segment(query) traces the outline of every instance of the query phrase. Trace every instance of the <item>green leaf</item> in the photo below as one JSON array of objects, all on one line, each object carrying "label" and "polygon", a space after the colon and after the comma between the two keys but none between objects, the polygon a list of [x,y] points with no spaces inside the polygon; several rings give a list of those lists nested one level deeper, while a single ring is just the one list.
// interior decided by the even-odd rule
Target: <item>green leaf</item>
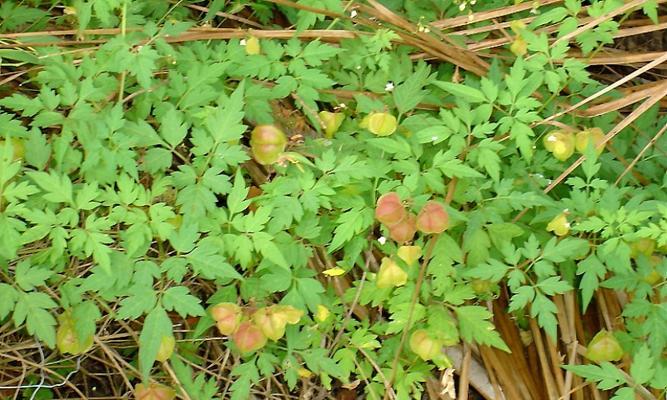
[{"label": "green leaf", "polygon": [[101,318],[101,313],[95,304],[91,301],[85,301],[75,305],[72,311],[72,316],[76,333],[80,343],[84,343],[86,339],[94,335],[96,330],[96,321]]},{"label": "green leaf", "polygon": [[654,364],[655,360],[650,351],[648,345],[642,345],[634,355],[632,364],[630,369],[630,373],[635,382],[641,385],[651,381],[651,380],[655,374]]},{"label": "green leaf", "polygon": [[188,288],[184,286],[177,286],[167,289],[164,293],[162,299],[162,306],[168,311],[175,311],[184,318],[188,316],[201,316],[205,314],[205,310],[200,304],[201,300],[190,294],[190,292]]},{"label": "green leaf", "polygon": [[481,103],[486,101],[484,94],[479,90],[463,84],[439,81],[435,81],[433,84],[457,98],[467,101],[471,103]]},{"label": "green leaf", "polygon": [[635,391],[635,390],[629,387],[624,387],[617,390],[614,394],[614,396],[609,400],[636,400]]},{"label": "green leaf", "polygon": [[334,231],[334,236],[329,245],[329,252],[333,252],[341,247],[352,239],[354,235],[358,234],[372,224],[372,218],[369,214],[369,210],[358,207],[359,208],[354,208],[341,214],[336,221],[337,225]]},{"label": "green leaf", "polygon": [[42,286],[45,282],[54,272],[44,268],[32,266],[26,260],[16,265],[15,276],[16,282],[20,288],[26,291],[32,290],[37,286]]},{"label": "green leaf", "polygon": [[576,238],[566,238],[559,241],[555,238],[552,238],[545,246],[542,255],[543,258],[557,263],[585,254],[589,251],[590,245],[587,240]]},{"label": "green leaf", "polygon": [[230,215],[233,215],[241,212],[247,208],[250,204],[250,200],[246,200],[249,190],[246,186],[240,169],[238,169],[235,176],[233,187],[227,198],[227,203]]},{"label": "green leaf", "polygon": [[[528,303],[532,302],[535,297],[535,289],[531,286],[520,286],[513,295],[511,299],[508,311],[510,312],[523,309]],[[520,274],[520,270],[518,273]]]},{"label": "green leaf", "polygon": [[116,316],[117,319],[136,319],[148,312],[155,306],[157,300],[156,293],[152,288],[135,285],[128,290],[129,297],[127,297],[120,301],[120,307]]},{"label": "green leaf", "polygon": [[13,319],[15,326],[20,327],[25,320],[27,330],[29,334],[38,336],[36,337],[45,342],[49,347],[54,348],[56,341],[56,334],[55,330],[56,320],[48,310],[58,307],[56,303],[44,293],[36,292],[20,293],[14,311]]},{"label": "green leaf", "polygon": [[564,365],[563,368],[571,371],[589,381],[598,383],[598,388],[605,390],[613,389],[614,388],[627,383],[625,378],[621,371],[617,369],[614,365],[608,362],[602,362],[599,366],[593,365]]},{"label": "green leaf", "polygon": [[244,105],[244,97],[245,85],[243,81],[229,97],[206,118],[205,125],[211,135],[216,143],[234,142],[240,140],[246,128],[242,123],[244,115],[243,109]]},{"label": "green leaf", "polygon": [[494,325],[488,320],[493,316],[486,308],[479,306],[463,306],[454,308],[459,323],[460,335],[467,342],[475,342],[479,344],[492,346],[510,353],[510,350],[501,338],[498,332],[494,329]]},{"label": "green leaf", "polygon": [[305,46],[301,55],[307,64],[314,66],[321,66],[323,61],[325,61],[333,57],[343,51],[343,50],[333,46],[322,43],[319,39],[311,41]]},{"label": "green leaf", "polygon": [[475,267],[467,269],[463,272],[466,276],[479,279],[490,280],[494,282],[498,282],[503,279],[505,275],[509,270],[510,266],[506,265],[499,261],[492,258],[487,260],[487,262],[480,264]]},{"label": "green leaf", "polygon": [[11,286],[4,283],[0,283],[0,320],[4,320],[4,318],[8,316],[10,312],[14,311],[14,306],[18,298],[19,292]]},{"label": "green leaf", "polygon": [[171,147],[173,149],[181,143],[187,134],[188,130],[187,124],[183,122],[183,117],[182,113],[169,103],[166,104],[170,105],[166,108],[160,121],[160,134]]},{"label": "green leaf", "polygon": [[480,178],[484,177],[484,175],[470,167],[464,164],[458,159],[450,159],[436,164],[434,159],[434,166],[440,169],[445,175],[449,177],[470,178]]},{"label": "green leaf", "polygon": [[428,83],[430,71],[430,67],[425,63],[421,62],[418,66],[415,72],[411,75],[402,83],[396,86],[393,92],[393,98],[397,108],[400,113],[405,113],[415,108],[429,92],[422,89]]},{"label": "green leaf", "polygon": [[251,397],[250,392],[251,385],[259,381],[259,372],[253,359],[252,361],[243,363],[236,366],[231,370],[231,375],[235,377],[234,382],[230,387],[230,389],[232,391],[231,400],[245,400]]},{"label": "green leaf", "polygon": [[187,259],[190,263],[195,273],[206,279],[243,279],[241,275],[228,263],[226,262],[225,258],[218,254],[216,248],[212,246],[202,244],[186,256]]},{"label": "green leaf", "polygon": [[537,287],[541,289],[545,294],[550,295],[561,294],[573,289],[571,285],[559,277],[550,277],[543,280],[538,283]]},{"label": "green leaf", "polygon": [[272,262],[283,268],[289,269],[289,265],[285,259],[281,251],[275,244],[272,237],[268,234],[264,232],[257,232],[253,234],[252,239],[254,248],[261,253],[261,254]]},{"label": "green leaf", "polygon": [[149,313],[145,319],[139,339],[139,368],[144,382],[147,382],[150,376],[150,372],[154,363],[163,337],[173,335],[172,324],[165,310],[161,307],[157,306]]},{"label": "green leaf", "polygon": [[39,186],[47,193],[42,196],[48,202],[73,204],[72,184],[69,178],[65,175],[59,175],[53,171],[49,174],[45,172],[30,172],[26,174]]},{"label": "green leaf", "polygon": [[585,312],[589,304],[595,291],[598,289],[600,280],[604,278],[607,272],[605,266],[600,261],[595,254],[592,254],[584,260],[578,263],[577,268],[577,275],[583,275],[580,284],[582,300],[582,310]]}]

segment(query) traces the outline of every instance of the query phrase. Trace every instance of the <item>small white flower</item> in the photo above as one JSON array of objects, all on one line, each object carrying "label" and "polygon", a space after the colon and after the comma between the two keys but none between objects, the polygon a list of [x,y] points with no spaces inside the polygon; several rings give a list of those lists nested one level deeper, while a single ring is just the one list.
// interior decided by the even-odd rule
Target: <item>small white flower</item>
[{"label": "small white flower", "polygon": [[468,15],[468,21],[471,22],[474,20],[474,13],[473,15],[472,13]]},{"label": "small white flower", "polygon": [[570,226],[572,225],[568,222],[564,224],[566,225],[565,226],[568,228],[572,227]]},{"label": "small white flower", "polygon": [[361,68],[360,64],[359,66],[358,64],[356,67],[357,70],[360,70]]},{"label": "small white flower", "polygon": [[427,27],[424,27],[423,32],[425,33],[429,33],[430,31],[431,30]]},{"label": "small white flower", "polygon": [[240,44],[242,46],[246,46],[246,39],[241,39]]},{"label": "small white flower", "polygon": [[459,9],[460,11],[464,11],[466,7],[466,3],[464,2],[459,5]]},{"label": "small white flower", "polygon": [[339,106],[339,108],[343,109],[347,108],[346,104],[344,103],[340,103]]},{"label": "small white flower", "polygon": [[387,83],[385,87],[385,91],[390,92],[394,90],[394,85],[391,81]]},{"label": "small white flower", "polygon": [[564,213],[568,213],[569,211],[569,209],[567,208],[563,210]]},{"label": "small white flower", "polygon": [[536,149],[537,148],[535,144],[534,146],[533,144],[532,149]]},{"label": "small white flower", "polygon": [[471,5],[475,5],[476,4],[476,0],[471,0],[470,3]]},{"label": "small white flower", "polygon": [[350,14],[351,18],[354,18],[358,15],[356,10],[352,10]]},{"label": "small white flower", "polygon": [[378,242],[382,245],[384,245],[386,243],[387,239],[383,236],[382,236],[378,238]]}]

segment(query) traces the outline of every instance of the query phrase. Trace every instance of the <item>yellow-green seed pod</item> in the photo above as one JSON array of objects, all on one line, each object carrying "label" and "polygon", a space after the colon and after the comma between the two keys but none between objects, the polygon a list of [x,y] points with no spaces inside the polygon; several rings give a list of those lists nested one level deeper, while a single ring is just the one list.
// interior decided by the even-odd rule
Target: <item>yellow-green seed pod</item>
[{"label": "yellow-green seed pod", "polygon": [[362,122],[362,126],[368,129],[372,133],[378,136],[388,136],[392,134],[396,131],[398,125],[396,117],[388,113],[372,113],[367,116]]}]

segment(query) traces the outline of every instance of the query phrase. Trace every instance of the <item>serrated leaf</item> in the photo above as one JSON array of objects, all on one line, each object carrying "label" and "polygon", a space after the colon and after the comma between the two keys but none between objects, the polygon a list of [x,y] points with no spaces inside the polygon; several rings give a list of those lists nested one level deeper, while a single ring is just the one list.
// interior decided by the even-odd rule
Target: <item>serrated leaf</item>
[{"label": "serrated leaf", "polygon": [[55,327],[56,321],[54,317],[50,314],[48,310],[57,307],[56,303],[44,293],[36,292],[20,293],[15,306],[13,318],[15,326],[19,327],[25,322],[26,329],[30,335],[35,335],[46,343],[51,348],[55,347],[56,337]]},{"label": "serrated leaf", "polygon": [[151,288],[135,286],[128,290],[130,296],[120,301],[120,306],[116,318],[121,319],[136,319],[148,312],[155,306],[157,300],[155,291]]},{"label": "serrated leaf", "polygon": [[634,355],[632,364],[630,369],[630,373],[635,382],[640,385],[651,381],[655,373],[654,364],[655,360],[650,351],[648,345],[642,345]]},{"label": "serrated leaf", "polygon": [[264,232],[256,232],[252,237],[253,245],[257,251],[261,253],[265,257],[274,263],[284,268],[288,269],[289,265],[286,260],[279,248],[275,244],[272,239],[271,235]]},{"label": "serrated leaf", "polygon": [[559,277],[550,277],[543,280],[537,283],[537,285],[545,294],[550,295],[561,294],[573,289],[571,285]]},{"label": "serrated leaf", "polygon": [[2,320],[9,315],[9,313],[13,311],[15,303],[18,298],[18,291],[10,285],[4,283],[0,283],[0,320]]},{"label": "serrated leaf", "polygon": [[173,335],[172,324],[165,310],[161,307],[157,305],[145,318],[139,339],[139,368],[144,381],[148,381],[154,363],[163,337]]},{"label": "serrated leaf", "polygon": [[603,390],[607,390],[612,389],[626,383],[624,375],[612,364],[608,362],[602,362],[599,366],[593,365],[564,365],[563,368],[571,371],[589,381],[598,383],[598,387]]},{"label": "serrated leaf", "polygon": [[164,114],[160,121],[160,134],[169,145],[174,148],[180,144],[187,134],[188,130],[186,123],[184,123],[182,113],[174,107],[170,105],[164,113]]},{"label": "serrated leaf", "polygon": [[246,186],[245,182],[241,173],[241,169],[238,169],[235,177],[233,187],[227,198],[227,203],[230,215],[233,215],[239,213],[247,208],[250,204],[250,200],[246,200],[249,190]]},{"label": "serrated leaf", "polygon": [[463,306],[454,308],[459,324],[460,335],[465,341],[492,346],[510,353],[510,350],[501,338],[498,332],[494,329],[494,325],[488,320],[493,316],[488,310],[480,306]]},{"label": "serrated leaf", "polygon": [[325,61],[336,55],[344,50],[338,48],[327,44],[322,43],[320,40],[315,40],[309,42],[304,48],[301,55],[307,64],[314,66],[318,66],[322,65],[322,61]]},{"label": "serrated leaf", "polygon": [[582,261],[578,263],[577,270],[577,275],[583,275],[579,285],[581,290],[582,300],[582,310],[585,312],[590,302],[594,293],[598,288],[600,280],[604,278],[607,272],[605,267],[599,260],[596,255],[592,254]]},{"label": "serrated leaf", "polygon": [[29,262],[23,261],[16,265],[15,276],[16,282],[20,288],[26,291],[32,290],[37,286],[44,285],[45,281],[53,274],[53,271],[43,268],[29,265]]},{"label": "serrated leaf", "polygon": [[162,297],[162,306],[168,311],[175,311],[184,318],[188,316],[201,316],[205,314],[205,310],[200,304],[201,300],[190,294],[189,288],[182,286],[170,287],[165,291]]},{"label": "serrated leaf", "polygon": [[67,175],[58,175],[57,173],[53,172],[49,174],[45,172],[29,172],[27,175],[34,180],[36,184],[46,192],[43,196],[44,199],[51,202],[60,203],[73,203],[72,183]]},{"label": "serrated leaf", "polygon": [[96,330],[96,321],[101,317],[101,313],[95,304],[91,301],[85,301],[76,305],[72,310],[72,316],[76,333],[80,343],[84,343],[86,339],[93,336]]},{"label": "serrated leaf", "polygon": [[479,90],[463,84],[454,83],[450,82],[436,81],[432,83],[455,97],[471,103],[479,103],[487,101],[484,94]]}]

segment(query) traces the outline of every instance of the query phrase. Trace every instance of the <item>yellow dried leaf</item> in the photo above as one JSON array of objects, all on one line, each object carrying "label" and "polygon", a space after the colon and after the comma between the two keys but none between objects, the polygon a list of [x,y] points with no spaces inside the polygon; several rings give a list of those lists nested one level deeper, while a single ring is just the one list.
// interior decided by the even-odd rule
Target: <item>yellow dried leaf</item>
[{"label": "yellow dried leaf", "polygon": [[343,275],[346,271],[343,269],[339,267],[335,267],[326,270],[322,272],[325,275],[333,277]]},{"label": "yellow dried leaf", "polygon": [[330,313],[329,309],[326,307],[322,305],[318,305],[317,307],[317,311],[315,315],[315,319],[319,322],[323,322],[329,317]]}]

